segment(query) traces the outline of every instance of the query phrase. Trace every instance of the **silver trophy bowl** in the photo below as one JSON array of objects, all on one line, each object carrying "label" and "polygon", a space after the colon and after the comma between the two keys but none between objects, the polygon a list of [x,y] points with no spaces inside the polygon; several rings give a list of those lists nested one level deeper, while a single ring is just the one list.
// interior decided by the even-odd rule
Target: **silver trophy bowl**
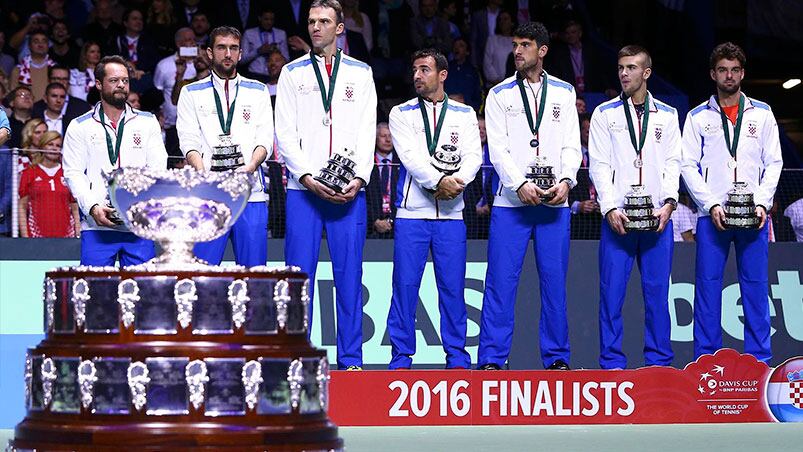
[{"label": "silver trophy bowl", "polygon": [[430,160],[431,165],[440,172],[446,175],[451,175],[460,170],[462,158],[457,147],[453,145],[443,144],[440,149],[436,149]]},{"label": "silver trophy bowl", "polygon": [[651,194],[650,196],[642,184],[631,185],[631,189],[625,196],[625,201],[623,211],[628,218],[624,225],[625,231],[656,231],[659,225],[659,219],[654,216],[654,208]]},{"label": "silver trophy bowl", "polygon": [[254,180],[252,175],[233,171],[219,172],[198,172],[189,167],[178,170],[158,170],[145,167],[128,167],[115,170],[106,176],[112,205],[120,212],[124,223],[135,235],[158,242],[163,252],[146,264],[146,266],[169,267],[185,267],[189,264],[206,265],[206,262],[194,256],[192,251],[195,243],[209,241],[221,236],[232,226],[244,209],[249,198]]}]

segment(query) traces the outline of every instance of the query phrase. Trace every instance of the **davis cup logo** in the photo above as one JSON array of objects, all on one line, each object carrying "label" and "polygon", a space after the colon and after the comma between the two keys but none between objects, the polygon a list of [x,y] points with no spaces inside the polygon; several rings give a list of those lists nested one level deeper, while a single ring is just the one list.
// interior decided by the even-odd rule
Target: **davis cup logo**
[{"label": "davis cup logo", "polygon": [[781,422],[803,422],[803,357],[797,357],[789,360],[772,371],[767,386],[766,397],[769,409],[775,418]]}]

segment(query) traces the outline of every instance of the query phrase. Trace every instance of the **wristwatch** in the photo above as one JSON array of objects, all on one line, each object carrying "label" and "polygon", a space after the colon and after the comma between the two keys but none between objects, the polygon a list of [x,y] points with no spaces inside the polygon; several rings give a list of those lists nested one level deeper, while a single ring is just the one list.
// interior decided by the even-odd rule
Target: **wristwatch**
[{"label": "wristwatch", "polygon": [[576,185],[576,183],[571,180],[571,179],[567,177],[560,180],[559,183],[562,182],[566,182],[570,190],[574,188]]},{"label": "wristwatch", "polygon": [[673,207],[673,211],[677,209],[677,201],[673,198],[668,198],[664,200],[664,205],[669,204]]}]

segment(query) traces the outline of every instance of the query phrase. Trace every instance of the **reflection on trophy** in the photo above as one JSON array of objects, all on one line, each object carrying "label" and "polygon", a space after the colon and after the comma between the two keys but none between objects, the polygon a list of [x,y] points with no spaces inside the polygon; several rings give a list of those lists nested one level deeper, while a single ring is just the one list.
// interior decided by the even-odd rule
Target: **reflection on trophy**
[{"label": "reflection on trophy", "polygon": [[223,171],[235,169],[244,165],[244,158],[242,153],[240,152],[238,144],[233,144],[231,135],[225,134],[219,135],[219,145],[213,147],[213,152],[210,171]]},{"label": "reflection on trophy", "polygon": [[755,214],[756,206],[754,200],[754,194],[748,191],[747,186],[745,182],[734,182],[732,190],[727,193],[727,199],[723,206],[725,214],[724,224],[727,228],[744,229],[756,229],[760,223],[760,218]]},{"label": "reflection on trophy", "polygon": [[107,219],[116,225],[123,225],[124,223],[120,216],[118,211],[114,207],[108,198],[105,201],[106,207],[110,208],[114,210],[107,215]]},{"label": "reflection on trophy", "polygon": [[[541,189],[545,191],[556,185],[556,177],[552,166],[547,165],[546,157],[542,156],[536,156],[533,163],[528,166],[528,172],[524,175],[529,181],[534,183]],[[555,196],[553,195],[543,195],[541,199],[550,199]]]},{"label": "reflection on trophy", "polygon": [[442,145],[440,150],[435,151],[430,160],[431,165],[440,172],[446,175],[452,175],[460,169],[461,157],[456,146],[447,144]]},{"label": "reflection on trophy", "polygon": [[624,226],[626,231],[652,231],[657,230],[659,223],[659,219],[653,215],[653,207],[652,196],[646,193],[643,185],[637,184],[631,186],[631,190],[625,195],[625,202],[623,210],[628,219]]},{"label": "reflection on trophy", "polygon": [[353,159],[355,152],[344,149],[342,153],[335,152],[328,161],[326,167],[322,168],[319,174],[314,179],[338,193],[342,193],[347,185],[356,177],[356,173],[355,169],[356,163]]}]

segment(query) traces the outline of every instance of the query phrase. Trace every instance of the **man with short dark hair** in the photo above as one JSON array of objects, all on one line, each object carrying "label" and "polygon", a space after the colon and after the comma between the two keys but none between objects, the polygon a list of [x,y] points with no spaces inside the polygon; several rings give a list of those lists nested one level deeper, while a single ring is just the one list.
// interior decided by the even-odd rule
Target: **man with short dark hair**
[{"label": "man with short dark hair", "polygon": [[[514,324],[514,311],[520,274],[527,247],[533,237],[540,288],[541,316],[539,325],[541,357],[545,369],[569,370],[570,352],[566,311],[566,278],[569,256],[569,232],[570,214],[567,202],[568,191],[576,184],[576,174],[581,161],[577,113],[575,106],[575,91],[571,85],[543,71],[543,61],[549,49],[549,33],[542,23],[532,22],[519,26],[514,32],[512,40],[516,74],[493,87],[487,98],[485,111],[490,158],[498,174],[501,186],[496,194],[491,212],[488,252],[488,266],[481,318],[478,367],[485,370],[497,370],[504,366],[509,356]],[[556,184],[546,190],[526,176],[532,165],[552,166]]]},{"label": "man with short dark hair", "polygon": [[172,55],[166,57],[159,61],[154,72],[154,86],[162,92],[163,100],[161,107],[164,117],[164,128],[175,128],[177,111],[176,106],[172,101],[173,89],[177,83],[194,78],[196,74],[195,68],[192,62],[197,57],[181,56],[180,52],[182,48],[201,50],[196,45],[192,29],[184,27],[177,30],[174,36],[175,46],[178,50]]},{"label": "man with short dark hair", "polygon": [[154,69],[158,61],[158,53],[154,41],[147,34],[143,34],[144,24],[144,15],[142,11],[135,8],[127,9],[123,16],[123,24],[125,28],[125,32],[115,38],[111,51],[106,53],[119,55],[126,59],[136,70],[145,73],[151,73]]},{"label": "man with short dark hair", "polygon": [[[376,92],[370,66],[343,53],[337,46],[337,35],[345,30],[341,5],[335,0],[314,0],[309,10],[308,30],[312,43],[312,52],[283,66],[277,89],[276,136],[288,171],[286,259],[287,265],[296,265],[309,274],[310,286],[309,299],[314,300],[315,275],[323,228],[330,238],[327,242],[333,265],[337,312],[337,364],[339,369],[362,370],[362,252],[366,235],[366,202],[362,189],[370,178],[373,162],[376,120]],[[315,179],[334,152],[352,154],[346,156],[354,162],[355,178],[338,193]]]},{"label": "man with short dark hair", "polygon": [[[82,99],[69,95],[70,80],[71,74],[70,70],[66,67],[59,65],[55,65],[48,68],[48,76],[49,84],[59,84],[67,90],[67,94],[64,100],[60,115],[62,124],[60,128],[51,129],[59,132],[63,136],[70,121],[82,115],[93,108],[91,105]],[[43,99],[33,104],[32,117],[38,117],[45,118],[45,112],[47,108],[46,99]],[[55,112],[51,112],[51,121],[56,118]]]},{"label": "man with short dark hair", "polygon": [[[389,123],[394,145],[402,164],[400,185],[404,188],[397,202],[394,243],[393,295],[387,322],[391,349],[390,369],[410,368],[416,348],[416,308],[418,304],[420,285],[428,255],[432,253],[441,316],[440,331],[446,359],[446,368],[468,369],[472,361],[465,349],[467,318],[464,294],[466,262],[466,230],[462,215],[464,205],[462,193],[466,185],[473,180],[482,162],[482,154],[475,110],[470,107],[449,99],[444,90],[444,83],[448,75],[448,64],[445,56],[434,48],[416,51],[411,57],[414,84],[417,97],[391,109]],[[459,167],[442,171],[433,165],[433,159],[441,164],[453,160],[437,155],[459,156]]]},{"label": "man with short dark hair", "polygon": [[[696,232],[697,247],[694,310],[694,345],[695,359],[703,354],[712,354],[722,346],[721,315],[723,273],[732,241],[735,248],[739,285],[744,313],[744,351],[765,362],[771,360],[771,341],[770,304],[767,300],[768,274],[768,210],[772,205],[783,164],[777,122],[769,106],[765,103],[746,96],[741,90],[741,83],[745,75],[746,56],[740,46],[727,42],[717,46],[710,56],[710,78],[716,83],[716,94],[689,112],[683,130],[683,179],[699,209]],[[753,214],[759,219],[757,228],[726,227],[723,205],[735,182],[745,183],[747,192],[751,192],[756,206]]]},{"label": "man with short dark hair", "polygon": [[243,64],[248,66],[248,71],[254,76],[268,77],[269,73],[269,59],[273,49],[278,50],[283,55],[286,61],[290,58],[286,32],[274,26],[275,20],[275,14],[272,9],[266,8],[259,14],[259,26],[246,30],[243,34]]},{"label": "man with short dark hair", "polygon": [[59,83],[52,83],[47,86],[44,100],[46,108],[43,112],[43,118],[47,126],[48,130],[56,131],[63,136],[66,125],[63,119],[63,108],[66,96],[66,89]]},{"label": "man with short dark hair", "polygon": [[463,95],[466,103],[478,111],[482,103],[482,91],[481,78],[477,68],[468,60],[471,54],[468,43],[464,38],[457,37],[452,44],[452,52],[453,58],[449,63],[449,76],[446,81],[445,86],[445,90],[451,94],[459,93]]},{"label": "man with short dark hair", "polygon": [[374,159],[375,165],[372,171],[371,178],[366,188],[366,201],[368,213],[368,238],[375,239],[388,239],[393,237],[393,226],[397,210],[396,203],[397,188],[400,170],[400,161],[397,152],[394,152],[394,146],[391,133],[387,122],[381,122],[377,124],[376,146]]},{"label": "man with short dark hair", "polygon": [[[618,56],[618,74],[622,90],[622,95],[598,106],[592,115],[589,134],[590,175],[596,189],[599,206],[604,219],[599,246],[600,290],[599,324],[600,330],[600,366],[604,369],[625,368],[628,360],[622,350],[624,331],[621,312],[633,263],[638,262],[645,307],[644,364],[666,366],[671,364],[674,356],[671,346],[668,302],[673,246],[673,226],[670,218],[677,205],[681,151],[677,112],[674,108],[654,98],[647,89],[647,82],[652,72],[652,62],[649,53],[643,47],[631,45],[620,49]],[[631,221],[624,212],[625,198],[635,184],[643,186],[643,197],[650,196],[652,209],[631,222],[647,221],[640,217],[657,217],[657,230],[651,230],[646,225],[640,229],[625,229]]]},{"label": "man with short dark hair", "polygon": [[30,55],[23,58],[20,63],[12,71],[9,78],[9,87],[13,89],[20,85],[26,85],[30,87],[35,101],[42,99],[48,82],[48,75],[47,68],[56,64],[49,56],[48,51],[49,40],[47,34],[42,31],[35,31],[29,34],[29,41]]},{"label": "man with short dark hair", "polygon": [[223,169],[213,166],[213,156],[217,150],[230,145],[238,146],[242,157],[232,155],[224,165],[255,176],[255,183],[245,209],[229,231],[214,240],[197,244],[194,251],[197,256],[213,265],[221,264],[227,242],[231,239],[237,265],[253,267],[267,264],[267,225],[268,211],[266,190],[267,184],[260,167],[274,144],[273,112],[267,87],[260,82],[246,78],[237,73],[237,65],[241,57],[241,34],[236,28],[224,26],[215,28],[210,34],[210,45],[206,49],[207,57],[211,60],[212,72],[208,77],[182,87],[178,102],[176,127],[181,149],[189,164],[198,171],[218,171]]},{"label": "man with short dark hair", "polygon": [[9,93],[7,98],[13,113],[8,118],[11,132],[11,136],[7,143],[9,148],[21,147],[21,137],[22,129],[27,121],[33,117],[33,96],[30,88],[25,85],[20,85]]},{"label": "man with short dark hair", "polygon": [[158,121],[152,114],[131,108],[126,102],[129,92],[130,74],[129,67],[124,59],[116,55],[102,58],[95,69],[96,85],[102,99],[90,111],[71,122],[66,131],[63,148],[63,161],[64,175],[72,193],[84,215],[81,237],[81,265],[112,266],[118,258],[121,266],[140,264],[152,258],[155,254],[153,242],[135,236],[116,218],[125,213],[116,212],[109,202],[108,193],[103,175],[121,167],[148,167],[160,170],[166,169],[167,157]]},{"label": "man with short dark hair", "polygon": [[437,15],[437,0],[419,0],[419,15],[410,20],[410,38],[414,48],[420,49],[427,47],[435,48],[444,54],[448,54],[451,50],[452,44],[452,37],[450,29],[449,22]]}]

